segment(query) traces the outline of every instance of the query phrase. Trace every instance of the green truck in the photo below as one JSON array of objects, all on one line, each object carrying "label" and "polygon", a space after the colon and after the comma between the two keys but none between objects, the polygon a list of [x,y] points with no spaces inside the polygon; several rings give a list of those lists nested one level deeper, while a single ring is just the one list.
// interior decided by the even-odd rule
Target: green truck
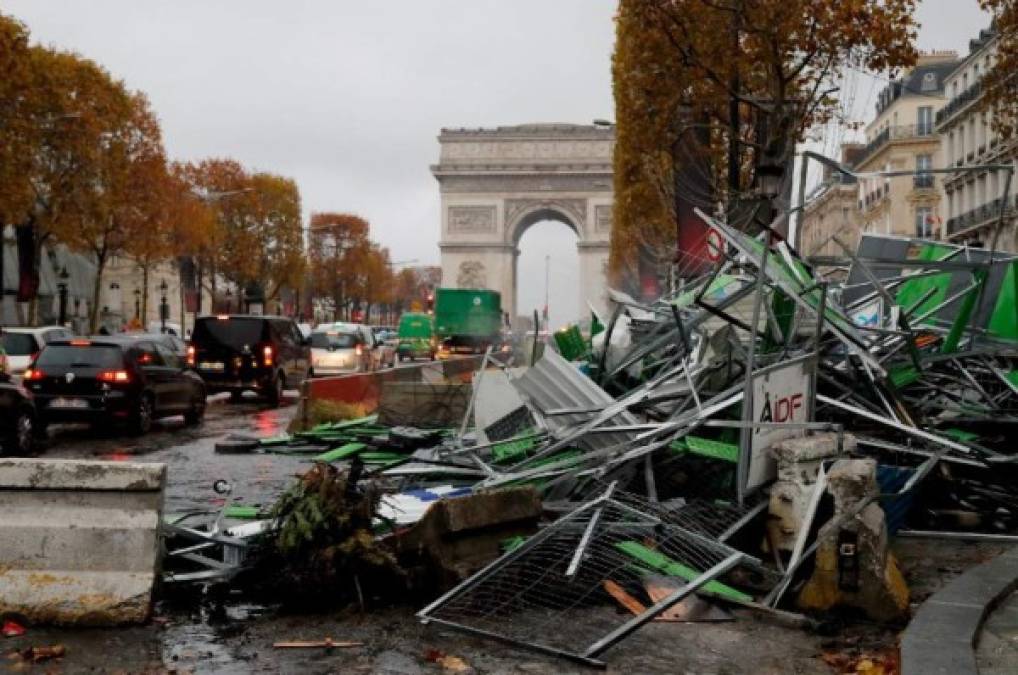
[{"label": "green truck", "polygon": [[482,353],[491,345],[500,345],[503,319],[500,294],[494,291],[486,290],[438,288],[435,294],[435,330],[439,345],[438,358],[446,358],[455,354],[475,354]]},{"label": "green truck", "polygon": [[401,360],[412,360],[418,358],[427,358],[434,360],[436,353],[437,342],[435,336],[433,319],[430,314],[409,312],[401,316],[398,328],[397,356]]}]

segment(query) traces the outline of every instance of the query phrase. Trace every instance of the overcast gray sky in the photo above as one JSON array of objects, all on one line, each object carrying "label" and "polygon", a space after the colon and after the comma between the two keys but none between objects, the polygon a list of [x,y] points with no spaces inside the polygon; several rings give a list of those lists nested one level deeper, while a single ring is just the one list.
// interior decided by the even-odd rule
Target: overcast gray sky
[{"label": "overcast gray sky", "polygon": [[[442,126],[487,126],[533,122],[587,122],[596,117],[612,117],[610,67],[616,0],[188,0],[0,0],[0,10],[26,21],[36,41],[80,52],[149,95],[162,122],[168,152],[178,160],[230,155],[251,168],[292,176],[300,186],[306,215],[317,210],[352,211],[369,219],[375,239],[391,249],[393,259],[438,263],[439,214],[437,186],[427,167],[438,159],[436,135]],[[543,306],[545,253],[553,256],[552,324],[557,325],[576,314],[576,262],[573,236],[563,227],[533,228],[522,241],[520,309]],[[923,0],[920,47],[966,51],[968,39],[988,21],[977,13],[976,0]],[[857,98],[862,106],[868,91],[861,86]]]}]

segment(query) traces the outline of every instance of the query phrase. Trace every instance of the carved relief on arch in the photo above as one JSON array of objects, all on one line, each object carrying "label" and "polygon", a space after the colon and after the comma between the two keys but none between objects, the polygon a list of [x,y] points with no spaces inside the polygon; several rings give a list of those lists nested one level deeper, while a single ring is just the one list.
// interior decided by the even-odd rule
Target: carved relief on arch
[{"label": "carved relief on arch", "polygon": [[448,229],[450,233],[463,233],[494,232],[496,228],[496,206],[450,206],[448,212]]},{"label": "carved relief on arch", "polygon": [[570,224],[576,227],[581,238],[586,221],[587,205],[587,200],[583,198],[551,198],[545,199],[519,198],[519,199],[505,199],[505,214],[504,221],[507,231],[516,225],[519,217],[526,212],[539,209],[545,209],[559,211],[572,221]]},{"label": "carved relief on arch", "polygon": [[460,263],[457,278],[457,287],[467,289],[482,289],[487,287],[486,273],[484,264],[479,261],[470,260]]}]

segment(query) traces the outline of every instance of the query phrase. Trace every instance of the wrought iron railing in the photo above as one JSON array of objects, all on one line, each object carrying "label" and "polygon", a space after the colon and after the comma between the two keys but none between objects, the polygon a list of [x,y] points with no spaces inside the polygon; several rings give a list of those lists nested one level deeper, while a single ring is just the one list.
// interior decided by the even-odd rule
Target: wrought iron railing
[{"label": "wrought iron railing", "polygon": [[945,123],[969,104],[979,98],[982,92],[982,81],[977,82],[961,93],[952,99],[936,113],[935,120],[938,127]]},{"label": "wrought iron railing", "polygon": [[[997,198],[962,214],[948,219],[946,223],[946,232],[950,235],[974,227],[980,226],[992,221],[1000,216],[1002,203],[1004,203],[1004,198]],[[1008,200],[1005,209],[1005,214],[1014,214],[1018,196]]]}]

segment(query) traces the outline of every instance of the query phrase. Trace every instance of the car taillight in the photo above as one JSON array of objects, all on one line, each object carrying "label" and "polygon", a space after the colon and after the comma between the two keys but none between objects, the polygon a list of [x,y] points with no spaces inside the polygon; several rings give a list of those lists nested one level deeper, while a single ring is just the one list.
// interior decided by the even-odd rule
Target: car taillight
[{"label": "car taillight", "polygon": [[265,346],[263,349],[263,360],[265,366],[273,366],[273,350],[271,346]]},{"label": "car taillight", "polygon": [[121,384],[130,382],[130,376],[128,372],[123,370],[110,370],[108,371],[102,371],[98,374],[97,379],[103,382]]},{"label": "car taillight", "polygon": [[45,375],[41,370],[29,368],[24,371],[22,378],[25,381],[30,381],[41,380]]},{"label": "car taillight", "polygon": [[363,353],[363,347],[360,343],[355,346],[355,354],[360,357]]},{"label": "car taillight", "polygon": [[192,346],[188,346],[186,352],[186,361],[187,365],[193,367],[196,363],[196,349]]}]

